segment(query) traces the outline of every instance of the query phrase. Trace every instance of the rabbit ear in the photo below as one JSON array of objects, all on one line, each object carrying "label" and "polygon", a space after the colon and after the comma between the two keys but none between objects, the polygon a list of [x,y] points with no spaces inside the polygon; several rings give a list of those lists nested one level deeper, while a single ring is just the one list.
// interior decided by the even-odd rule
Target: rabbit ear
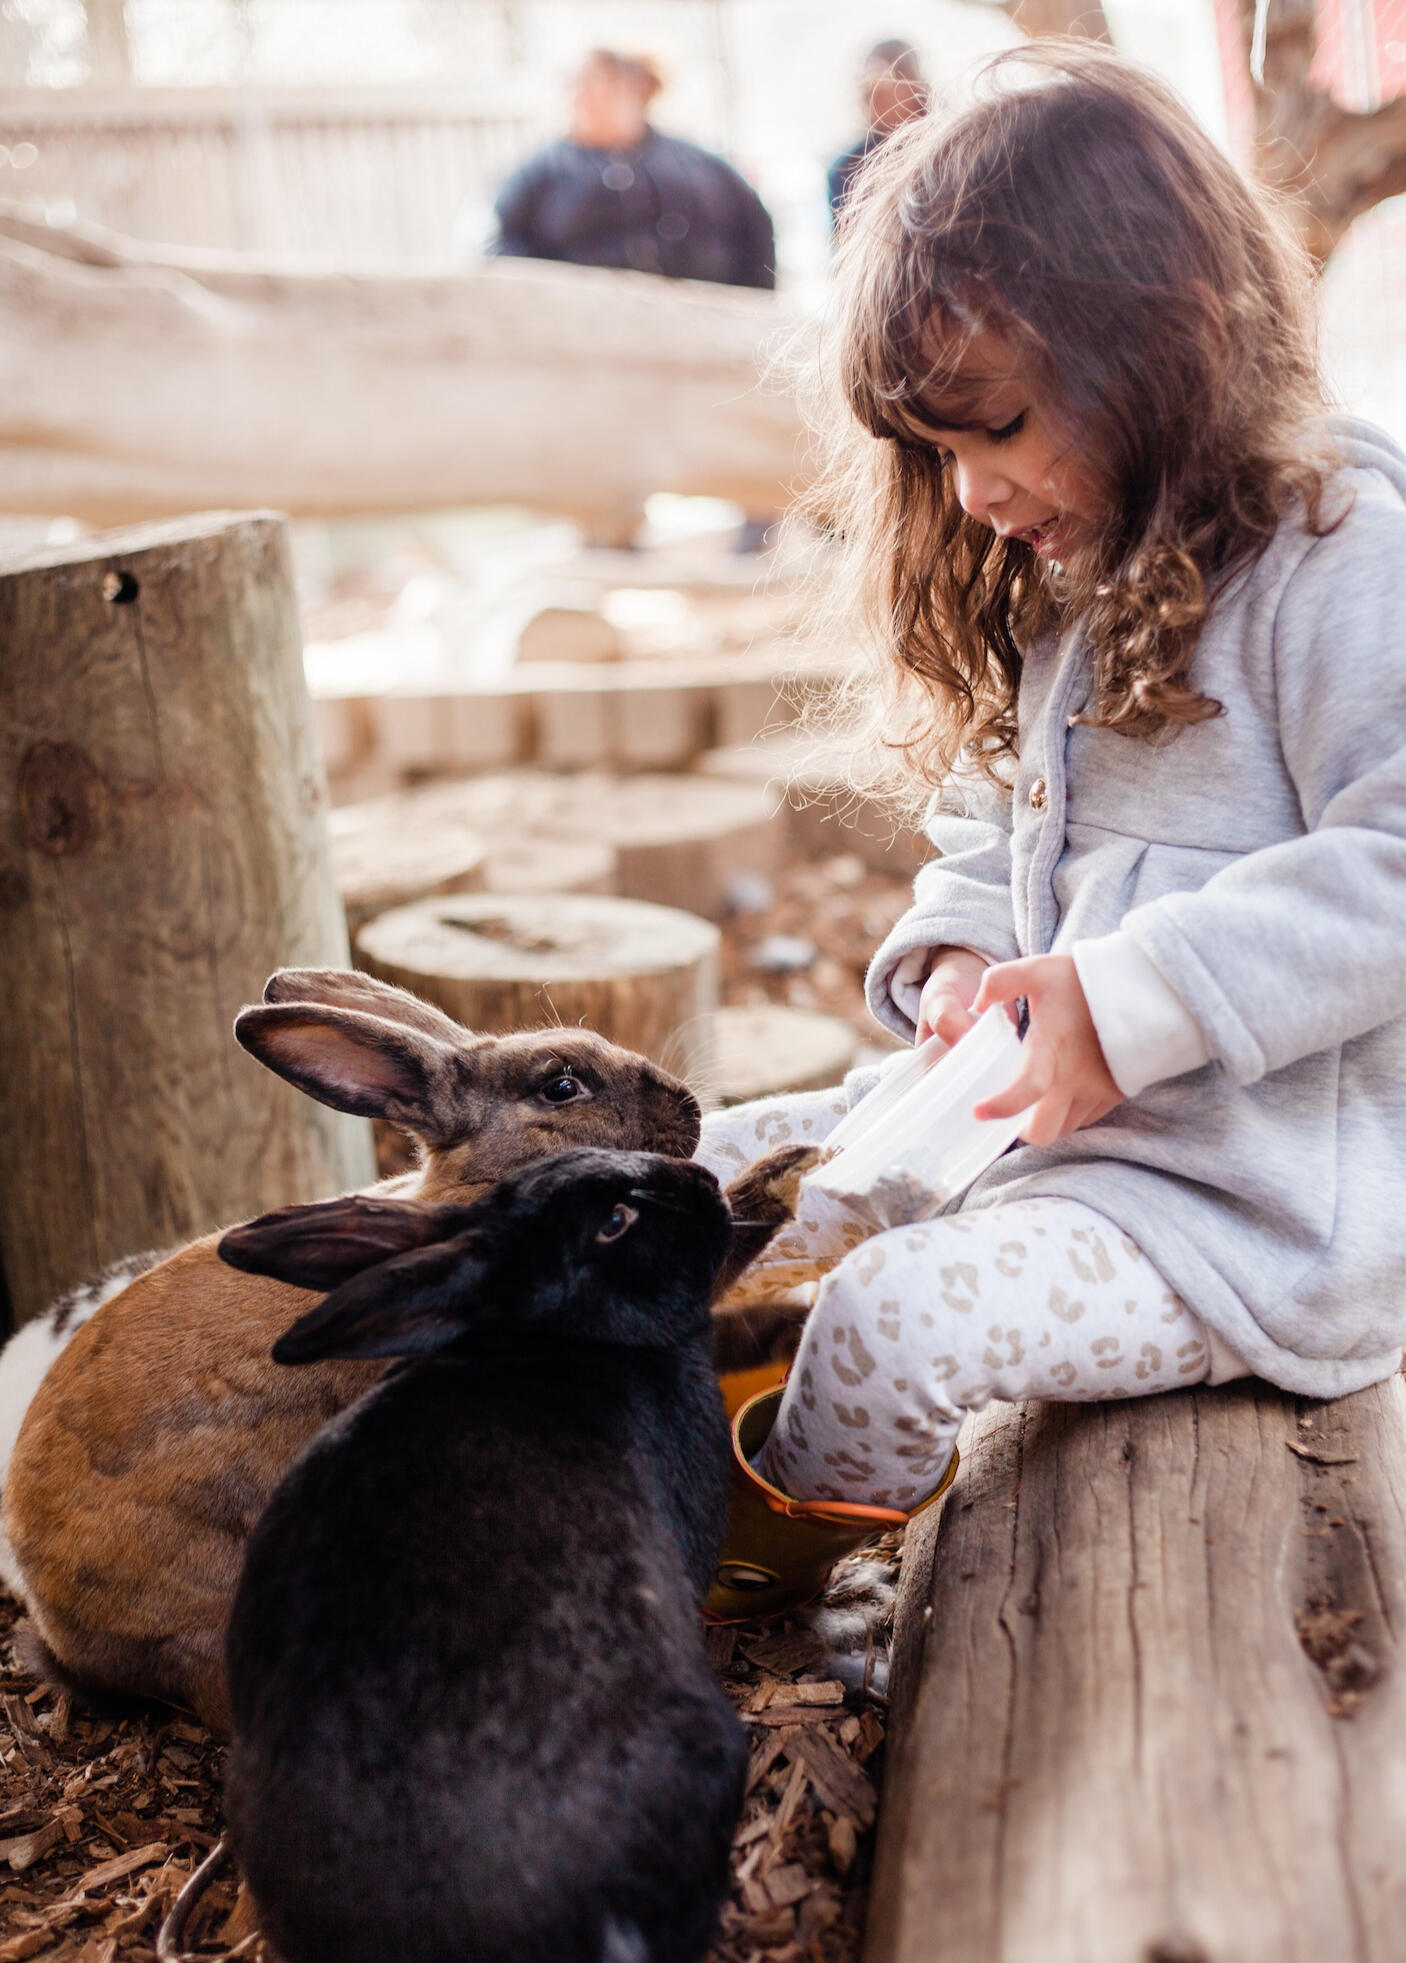
[{"label": "rabbit ear", "polygon": [[445,1240],[464,1219],[463,1208],[354,1195],[314,1204],[283,1207],[227,1231],[218,1244],[219,1258],[241,1271],[268,1276],[301,1288],[329,1290],[360,1272],[414,1249]]},{"label": "rabbit ear", "polygon": [[401,1255],[351,1277],[290,1327],[272,1348],[274,1362],[293,1365],[325,1360],[427,1355],[460,1338],[483,1319],[473,1297],[481,1290],[489,1269],[481,1232],[471,1229],[454,1238]]},{"label": "rabbit ear", "polygon": [[358,1011],[299,1001],[246,1008],[235,1018],[234,1033],[241,1045],[271,1070],[317,1100],[339,1111],[385,1119],[433,1144],[447,1144],[464,1131],[463,1089],[457,1067],[473,1038],[453,1048],[429,1034]]},{"label": "rabbit ear", "polygon": [[406,1028],[414,1029],[452,1045],[479,1040],[459,1023],[433,1005],[400,988],[357,970],[291,968],[278,970],[266,982],[262,998],[268,1004],[308,1003],[369,1013]]}]

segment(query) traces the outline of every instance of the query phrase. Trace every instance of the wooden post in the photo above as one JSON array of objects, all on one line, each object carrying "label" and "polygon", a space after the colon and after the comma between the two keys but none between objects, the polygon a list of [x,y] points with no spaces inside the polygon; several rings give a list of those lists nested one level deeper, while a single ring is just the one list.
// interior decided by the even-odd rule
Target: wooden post
[{"label": "wooden post", "polygon": [[131,53],[125,0],[85,0],[85,7],[90,59],[89,81],[94,86],[130,85],[132,81]]},{"label": "wooden post", "polygon": [[169,1244],[267,1207],[355,1186],[374,1177],[367,1126],[325,1110],[266,1073],[233,1043],[231,1019],[277,965],[347,965],[347,936],[331,869],[323,812],[325,793],[301,667],[300,638],[285,526],[276,515],[211,515],[134,529],[0,561],[0,1241],[17,1321],[39,1312],[55,1292],[130,1251]]},{"label": "wooden post", "polygon": [[1250,1383],[1098,1405],[992,1406],[964,1437],[962,1471],[937,1520],[915,1531],[906,1555],[894,1673],[895,1707],[865,1963],[1341,1963],[1390,1963],[1401,1956],[1406,1914],[1406,1675],[1406,1384],[1399,1378],[1326,1406]]}]

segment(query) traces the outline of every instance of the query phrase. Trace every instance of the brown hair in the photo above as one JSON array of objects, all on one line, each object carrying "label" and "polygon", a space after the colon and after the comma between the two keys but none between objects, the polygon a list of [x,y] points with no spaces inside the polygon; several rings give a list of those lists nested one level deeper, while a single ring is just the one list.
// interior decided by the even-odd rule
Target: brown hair
[{"label": "brown hair", "polygon": [[609,69],[619,80],[628,80],[638,91],[647,105],[665,87],[665,77],[662,69],[652,56],[645,54],[627,54],[604,48],[596,48],[589,51],[585,58],[586,64],[596,64]]},{"label": "brown hair", "polygon": [[[1291,510],[1316,531],[1332,453],[1310,430],[1324,406],[1314,347],[1309,264],[1268,196],[1245,182],[1171,92],[1147,74],[1088,44],[1049,42],[1008,52],[985,67],[978,102],[954,119],[924,118],[895,135],[871,161],[842,224],[837,296],[810,402],[823,454],[805,509],[826,531],[834,577],[826,585],[873,658],[860,688],[878,748],[931,786],[946,777],[961,751],[992,777],[1016,748],[1016,699],[1024,649],[1043,627],[1078,619],[1094,650],[1094,689],[1084,720],[1152,740],[1220,712],[1191,679],[1196,642],[1218,585],[1258,556]],[[934,439],[922,437],[923,405],[943,388],[932,350],[992,329],[1010,342],[1047,419],[1093,476],[1107,520],[1101,539],[1054,575],[1020,538],[1002,538],[963,511]]]}]

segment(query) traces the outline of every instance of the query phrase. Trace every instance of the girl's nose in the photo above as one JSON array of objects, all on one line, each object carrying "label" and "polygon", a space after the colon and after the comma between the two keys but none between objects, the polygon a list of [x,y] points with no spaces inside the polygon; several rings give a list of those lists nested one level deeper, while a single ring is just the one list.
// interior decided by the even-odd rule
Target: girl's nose
[{"label": "girl's nose", "polygon": [[993,513],[1011,499],[1013,485],[1000,472],[976,463],[957,461],[955,473],[955,487],[959,502],[968,515],[982,522],[990,522]]}]

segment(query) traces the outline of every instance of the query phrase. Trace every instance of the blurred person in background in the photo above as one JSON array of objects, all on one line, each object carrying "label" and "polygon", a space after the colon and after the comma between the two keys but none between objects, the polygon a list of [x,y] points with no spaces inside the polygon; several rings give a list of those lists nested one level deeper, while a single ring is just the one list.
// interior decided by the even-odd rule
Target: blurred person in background
[{"label": "blurred person in background", "polygon": [[928,110],[933,96],[922,74],[919,55],[912,45],[896,38],[877,43],[866,56],[861,73],[860,96],[865,122],[864,135],[832,161],[827,175],[832,224],[837,223],[857,173],[867,157],[896,130]]},{"label": "blurred person in background", "polygon": [[494,205],[498,234],[489,247],[491,253],[637,271],[763,289],[775,287],[774,235],[771,219],[755,192],[724,159],[688,141],[657,132],[648,121],[648,107],[664,85],[659,70],[649,58],[598,49],[587,55],[571,86],[569,134],[526,160],[505,182]]}]

